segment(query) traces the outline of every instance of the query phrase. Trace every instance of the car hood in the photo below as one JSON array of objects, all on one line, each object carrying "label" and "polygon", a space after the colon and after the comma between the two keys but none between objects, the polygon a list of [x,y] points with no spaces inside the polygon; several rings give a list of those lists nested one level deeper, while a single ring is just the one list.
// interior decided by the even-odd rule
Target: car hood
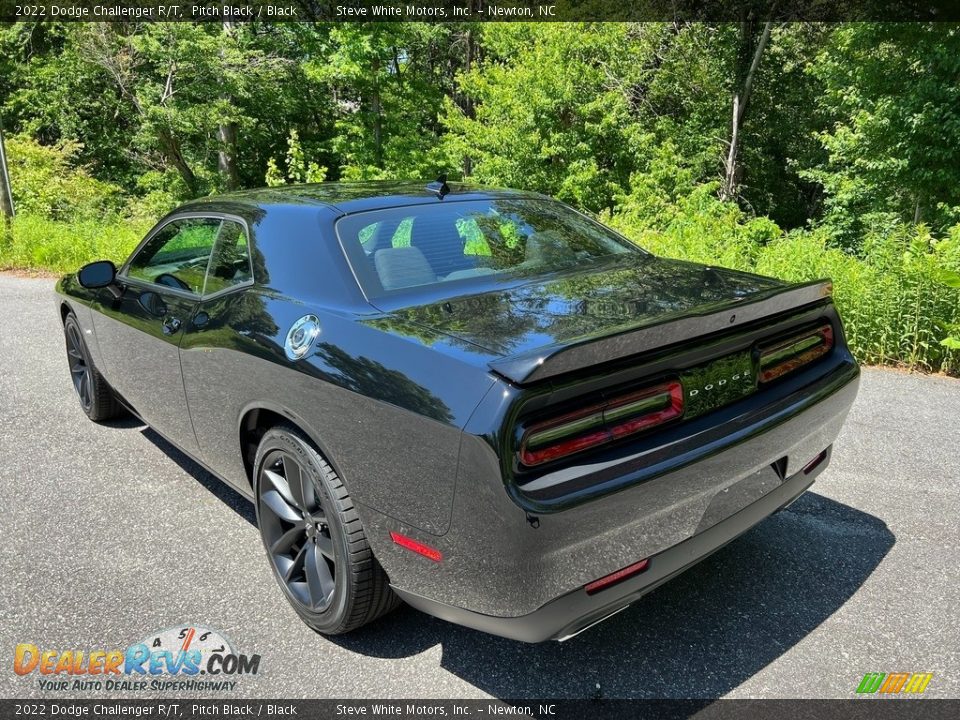
[{"label": "car hood", "polygon": [[767,291],[785,287],[784,283],[770,278],[692,263],[630,254],[592,268],[417,306],[391,311],[391,315],[500,356],[511,356],[529,353],[545,347],[557,348],[668,321],[689,315],[715,312]]}]

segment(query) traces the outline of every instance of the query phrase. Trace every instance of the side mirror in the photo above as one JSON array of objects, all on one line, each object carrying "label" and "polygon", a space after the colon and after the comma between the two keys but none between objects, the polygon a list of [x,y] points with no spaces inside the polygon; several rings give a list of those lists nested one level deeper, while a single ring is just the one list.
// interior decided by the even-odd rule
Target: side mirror
[{"label": "side mirror", "polygon": [[104,260],[91,263],[84,266],[77,272],[77,278],[80,285],[89,289],[94,289],[106,287],[112,284],[116,277],[116,267],[113,262]]}]

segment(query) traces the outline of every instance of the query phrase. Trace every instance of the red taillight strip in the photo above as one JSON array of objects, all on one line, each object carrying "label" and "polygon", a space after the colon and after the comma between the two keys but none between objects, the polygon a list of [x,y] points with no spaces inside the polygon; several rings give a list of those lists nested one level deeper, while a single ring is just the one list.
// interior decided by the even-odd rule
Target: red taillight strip
[{"label": "red taillight strip", "polygon": [[521,442],[520,459],[525,466],[535,466],[628,436],[679,417],[683,411],[683,398],[682,385],[675,379],[660,384],[534,425],[527,430]]},{"label": "red taillight strip", "polygon": [[832,349],[834,342],[833,328],[828,323],[814,330],[794,336],[767,348],[761,348],[759,383],[769,382],[783,376],[804,365],[826,354]]},{"label": "red taillight strip", "polygon": [[584,588],[587,594],[591,595],[632,577],[646,570],[649,565],[649,559],[644,559],[585,585]]},{"label": "red taillight strip", "polygon": [[391,531],[390,535],[394,543],[423,556],[435,562],[440,562],[442,559],[442,553],[438,550],[399,533]]}]

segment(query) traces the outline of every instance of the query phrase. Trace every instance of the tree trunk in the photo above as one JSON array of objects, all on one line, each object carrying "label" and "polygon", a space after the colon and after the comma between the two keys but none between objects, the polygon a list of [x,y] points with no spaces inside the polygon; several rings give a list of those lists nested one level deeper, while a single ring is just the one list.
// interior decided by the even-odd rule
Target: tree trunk
[{"label": "tree trunk", "polygon": [[[228,190],[238,189],[240,184],[237,166],[237,134],[238,130],[236,122],[221,122],[218,127],[218,137],[220,144],[218,152],[218,169],[224,180],[225,185]],[[232,37],[233,27],[232,22],[223,22],[223,32],[226,37]],[[232,106],[233,98],[228,92],[222,96],[227,105]],[[221,49],[220,56],[222,64],[226,61],[225,53]]]},{"label": "tree trunk", "polygon": [[240,185],[236,159],[237,124],[230,122],[220,124],[218,130],[218,136],[220,143],[220,148],[218,152],[218,168],[225,181],[225,185],[228,190],[238,189]]},{"label": "tree trunk", "polygon": [[14,217],[14,207],[12,195],[12,191],[7,163],[3,132],[2,126],[0,126],[0,215],[4,216],[5,223]]},{"label": "tree trunk", "polygon": [[[465,58],[464,69],[466,73],[470,72],[473,64],[475,48],[475,42],[472,30],[467,28],[465,35]],[[474,107],[472,99],[468,96],[463,96],[462,108],[466,117],[473,119],[475,115]],[[468,155],[463,158],[462,165],[463,176],[466,178],[470,176],[472,171],[472,158]]]},{"label": "tree trunk", "polygon": [[157,134],[161,150],[166,159],[175,167],[180,174],[191,196],[196,196],[198,193],[198,185],[195,175],[183,156],[179,142],[168,129],[161,129]]},{"label": "tree trunk", "polygon": [[371,93],[371,109],[373,120],[374,164],[377,168],[382,169],[383,165],[382,128],[382,117],[381,96],[379,83],[381,66],[379,57],[374,57],[372,65],[373,79],[373,83]]},{"label": "tree trunk", "polygon": [[[741,131],[747,106],[752,92],[756,72],[765,49],[768,43],[772,27],[772,21],[767,21],[754,51],[751,63],[741,84],[738,84],[733,97],[732,108],[731,137],[725,164],[725,175],[721,190],[721,200],[731,200],[737,197],[739,189],[740,166],[738,159]],[[749,23],[743,23],[741,41],[745,44],[749,41],[750,29]]]}]

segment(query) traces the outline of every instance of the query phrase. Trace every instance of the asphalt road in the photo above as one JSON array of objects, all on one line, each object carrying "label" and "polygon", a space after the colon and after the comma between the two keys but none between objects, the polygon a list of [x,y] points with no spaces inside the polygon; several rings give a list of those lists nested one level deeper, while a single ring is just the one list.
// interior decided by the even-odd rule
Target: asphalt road
[{"label": "asphalt road", "polygon": [[[138,422],[94,425],[83,416],[69,383],[60,325],[51,298],[52,281],[0,276],[0,538],[0,697],[42,696],[35,674],[20,678],[11,671],[15,644],[30,641],[46,649],[123,648],[157,630],[187,622],[221,630],[241,652],[261,654],[260,674],[241,678],[232,697],[476,698],[615,697],[850,697],[864,672],[934,672],[926,696],[960,698],[960,590],[958,586],[960,494],[960,381],[888,371],[865,370],[860,396],[835,447],[833,463],[804,497],[698,566],[605,623],[568,642],[529,646],[462,629],[405,608],[358,634],[329,640],[303,626],[273,583],[247,503]],[[106,693],[74,693],[76,697],[104,697]]]}]

